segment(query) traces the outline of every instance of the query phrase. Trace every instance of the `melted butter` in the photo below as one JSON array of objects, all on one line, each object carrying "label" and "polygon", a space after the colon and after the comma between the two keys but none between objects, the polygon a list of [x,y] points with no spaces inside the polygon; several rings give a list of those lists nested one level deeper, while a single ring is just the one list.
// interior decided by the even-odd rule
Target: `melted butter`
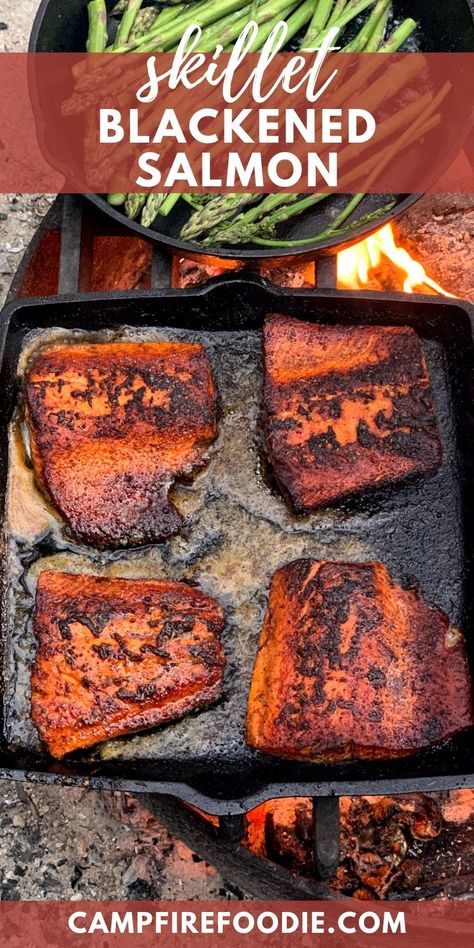
[{"label": "melted butter", "polygon": [[27,451],[18,422],[14,422],[9,428],[9,467],[7,489],[7,518],[10,533],[22,542],[34,544],[38,537],[55,529],[57,519],[44,498],[36,488],[33,470],[27,464]]}]

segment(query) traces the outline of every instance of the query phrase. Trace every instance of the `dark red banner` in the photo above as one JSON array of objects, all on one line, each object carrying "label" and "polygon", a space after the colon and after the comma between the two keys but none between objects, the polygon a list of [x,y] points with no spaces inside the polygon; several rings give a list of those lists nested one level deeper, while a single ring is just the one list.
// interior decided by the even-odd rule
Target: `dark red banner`
[{"label": "dark red banner", "polygon": [[191,945],[212,948],[220,944],[226,948],[265,948],[304,948],[311,945],[334,948],[344,945],[411,948],[444,948],[448,943],[460,948],[471,948],[474,937],[474,904],[470,902],[372,902],[343,900],[322,902],[78,902],[0,902],[0,927],[1,943],[9,948],[61,948],[80,945],[101,948],[119,945],[123,948],[139,945],[145,948],[162,943],[169,948],[187,948]]},{"label": "dark red banner", "polygon": [[331,54],[317,65],[314,54],[277,53],[265,66],[258,54],[248,54],[240,64],[224,53],[217,64],[210,55],[200,54],[199,64],[178,63],[172,54],[145,55],[139,54],[6,54],[0,54],[0,155],[0,191],[45,192],[301,192],[392,193],[437,191],[474,192],[472,109],[474,98],[474,54]]}]

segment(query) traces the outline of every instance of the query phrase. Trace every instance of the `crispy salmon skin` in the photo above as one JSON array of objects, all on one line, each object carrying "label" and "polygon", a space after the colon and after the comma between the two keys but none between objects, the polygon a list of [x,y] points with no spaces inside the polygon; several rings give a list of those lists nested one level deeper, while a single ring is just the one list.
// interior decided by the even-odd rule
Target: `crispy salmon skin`
[{"label": "crispy salmon skin", "polygon": [[164,724],[215,701],[222,695],[225,660],[220,638],[224,622],[222,610],[216,601],[197,589],[183,583],[152,580],[113,579],[46,571],[38,579],[33,625],[38,645],[32,676],[32,719],[53,757],[59,758],[79,748],[86,748],[101,741]]},{"label": "crispy salmon skin", "polygon": [[247,712],[247,742],[261,751],[286,758],[330,762],[359,758],[389,758],[407,755],[442,741],[473,724],[471,684],[464,639],[441,610],[426,604],[414,589],[405,590],[393,582],[386,566],[380,563],[353,564],[300,559],[276,571],[271,584],[268,606],[254,669]]},{"label": "crispy salmon skin", "polygon": [[42,349],[32,362],[26,382],[26,406],[30,429],[32,458],[37,479],[75,538],[97,547],[118,548],[156,542],[179,531],[181,516],[168,498],[169,487],[176,477],[190,474],[205,462],[205,451],[216,435],[216,396],[208,357],[202,345],[179,342],[113,343],[57,345]]},{"label": "crispy salmon skin", "polygon": [[303,322],[297,319],[274,315],[267,318],[264,329],[264,421],[268,453],[279,486],[297,513],[305,513],[371,487],[397,481],[411,474],[432,472],[440,465],[442,455],[428,370],[420,341],[413,330],[407,327],[330,326]]}]

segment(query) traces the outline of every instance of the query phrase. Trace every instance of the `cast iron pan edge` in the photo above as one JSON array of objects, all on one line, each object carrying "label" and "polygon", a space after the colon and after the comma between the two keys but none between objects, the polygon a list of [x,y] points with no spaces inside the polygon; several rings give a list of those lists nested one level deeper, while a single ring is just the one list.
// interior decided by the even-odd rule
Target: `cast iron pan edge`
[{"label": "cast iron pan edge", "polygon": [[[424,774],[414,758],[412,768],[397,776],[376,776],[371,779],[351,777],[310,782],[304,775],[280,781],[264,773],[247,781],[245,774],[214,774],[209,785],[209,775],[202,771],[194,774],[189,781],[160,778],[159,767],[150,763],[150,777],[146,773],[145,761],[139,774],[127,773],[128,765],[102,764],[98,775],[95,763],[67,760],[61,763],[8,749],[0,749],[0,778],[22,780],[54,785],[90,787],[96,789],[126,790],[134,793],[147,792],[176,797],[213,814],[220,815],[242,813],[271,798],[294,796],[361,795],[371,793],[387,794],[420,791],[425,792],[474,786],[474,774],[462,772],[462,753],[454,773],[445,772]],[[224,282],[234,282],[237,291],[239,284],[244,284],[248,293],[249,285],[268,293],[270,305],[278,306],[278,301],[284,298],[316,298],[339,301],[352,299],[369,305],[374,302],[409,305],[412,309],[437,307],[441,304],[453,306],[468,318],[472,328],[474,308],[463,301],[442,301],[438,298],[419,295],[387,294],[328,291],[296,290],[276,287],[257,278],[248,279],[237,273],[223,277],[218,277],[205,286],[192,290],[188,297],[196,301],[210,295]],[[62,304],[80,304],[84,296],[73,294],[50,298],[27,299],[10,304],[4,309],[0,327],[0,358],[3,353],[11,316],[25,308],[46,306],[61,309]],[[151,300],[184,298],[185,294],[177,290],[87,294],[88,303],[134,300],[139,305]],[[461,753],[452,746],[453,759]]]}]

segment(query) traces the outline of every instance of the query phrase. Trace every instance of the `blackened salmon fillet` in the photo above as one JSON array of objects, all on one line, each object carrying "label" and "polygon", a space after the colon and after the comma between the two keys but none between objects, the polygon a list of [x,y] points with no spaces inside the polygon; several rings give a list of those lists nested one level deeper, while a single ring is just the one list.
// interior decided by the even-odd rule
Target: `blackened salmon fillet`
[{"label": "blackened salmon fillet", "polygon": [[356,564],[302,559],[287,564],[274,574],[249,696],[246,741],[263,752],[286,758],[328,762],[359,758],[389,758],[407,755],[442,741],[473,724],[472,690],[464,639],[441,610],[425,603],[416,590],[400,588],[391,578],[387,567],[381,563]]},{"label": "blackened salmon fillet", "polygon": [[205,451],[216,435],[216,395],[208,357],[202,345],[179,342],[160,342],[55,345],[41,350],[31,365],[26,382],[26,406],[30,426],[32,459],[38,481],[76,539],[95,546],[113,548],[142,545],[160,540],[179,531],[181,516],[168,498],[169,487],[177,476],[188,476],[205,462]]},{"label": "blackened salmon fillet", "polygon": [[307,512],[368,488],[394,482],[413,474],[432,472],[440,465],[442,454],[429,375],[421,343],[414,331],[408,327],[327,326],[274,315],[266,320],[264,331],[264,410],[266,439],[269,457],[280,488],[298,514]]},{"label": "blackened salmon fillet", "polygon": [[194,710],[205,707],[222,696],[225,660],[220,638],[224,620],[222,610],[216,601],[199,590],[180,582],[97,577],[46,571],[39,575],[34,614],[34,631],[37,641],[37,652],[32,675],[32,719],[51,754],[58,759],[77,748],[86,748],[99,742],[173,721]]}]

